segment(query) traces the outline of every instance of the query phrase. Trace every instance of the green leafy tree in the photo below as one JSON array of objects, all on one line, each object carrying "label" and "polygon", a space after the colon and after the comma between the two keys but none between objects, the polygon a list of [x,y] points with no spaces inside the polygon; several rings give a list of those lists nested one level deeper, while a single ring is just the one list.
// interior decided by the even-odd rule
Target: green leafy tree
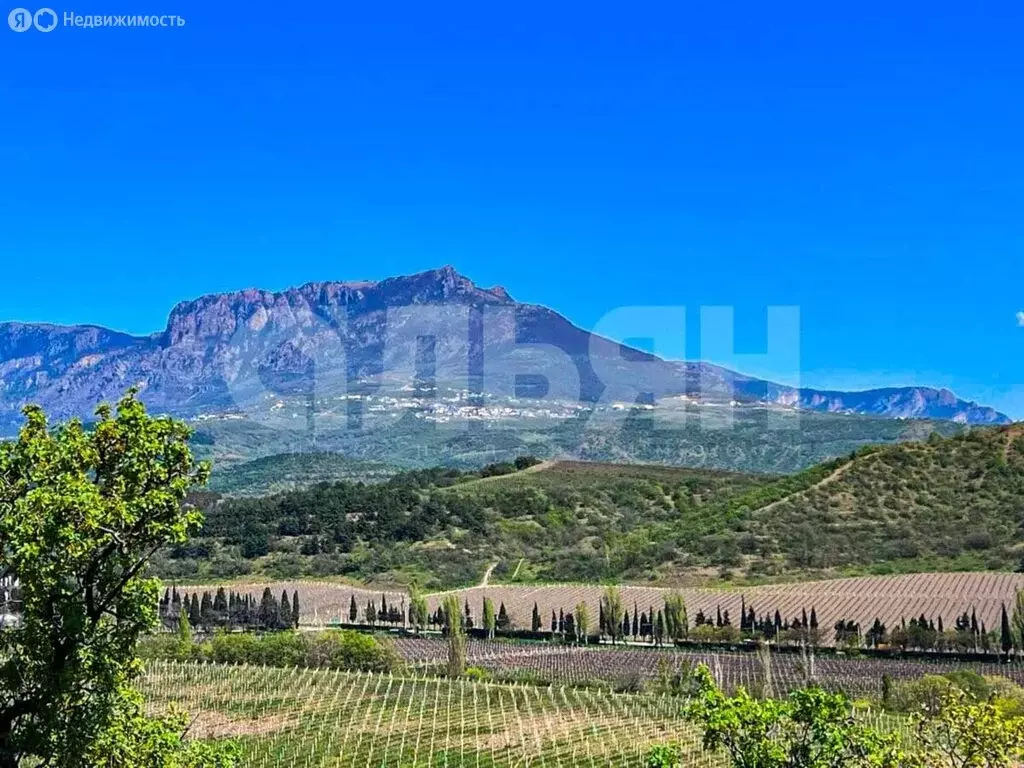
[{"label": "green leafy tree", "polygon": [[144,574],[149,558],[162,547],[183,543],[202,521],[199,512],[182,504],[189,489],[206,481],[209,467],[195,462],[188,445],[189,427],[173,419],[150,417],[131,391],[115,409],[102,405],[90,431],[75,419],[53,429],[40,408],[28,406],[18,439],[0,444],[0,576],[15,575],[21,586],[21,625],[17,630],[0,632],[0,768],[22,765],[81,766],[223,766],[234,760],[231,753],[182,739],[182,718],[149,719],[132,684],[142,669],[136,648],[141,635],[156,626],[160,584]]},{"label": "green leafy tree", "polygon": [[955,766],[959,768],[1006,768],[1019,765],[1024,758],[1024,718],[1004,713],[996,703],[988,700],[980,701],[967,692],[951,685],[947,691],[935,716],[919,718],[920,739],[924,745],[922,757],[926,766]]},{"label": "green leafy tree", "polygon": [[921,764],[901,749],[896,736],[881,734],[856,722],[851,715],[851,705],[845,696],[813,687],[793,692],[787,700],[757,699],[741,687],[733,696],[727,696],[718,688],[706,666],[702,665],[695,671],[696,693],[685,714],[702,728],[704,749],[724,751],[734,768],[908,768]]},{"label": "green leafy tree", "polygon": [[575,608],[575,625],[577,636],[584,644],[586,644],[590,628],[590,621],[589,608],[585,602],[580,602]]},{"label": "green leafy tree", "polygon": [[622,621],[624,613],[624,607],[620,592],[616,586],[608,586],[602,599],[603,613],[605,617],[605,626],[603,630],[611,639],[613,643],[622,635]]},{"label": "green leafy tree", "polygon": [[673,642],[685,639],[688,633],[688,621],[685,603],[682,595],[675,590],[665,597],[664,614],[667,635]]},{"label": "green leafy tree", "polygon": [[428,624],[429,612],[428,605],[425,597],[414,587],[410,595],[411,617],[414,628],[418,633]]}]

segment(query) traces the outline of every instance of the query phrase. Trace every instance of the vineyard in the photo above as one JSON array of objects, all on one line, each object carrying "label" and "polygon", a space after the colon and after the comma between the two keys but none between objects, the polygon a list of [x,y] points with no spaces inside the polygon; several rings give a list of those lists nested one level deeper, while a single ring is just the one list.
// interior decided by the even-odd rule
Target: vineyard
[{"label": "vineyard", "polygon": [[[1024,574],[988,572],[970,573],[940,573],[852,578],[732,589],[682,589],[691,624],[699,611],[713,617],[719,608],[737,618],[742,602],[760,614],[778,612],[787,619],[814,608],[821,626],[829,628],[840,619],[854,621],[867,628],[877,617],[890,626],[923,615],[930,619],[944,618],[949,625],[958,614],[973,611],[988,628],[997,628],[1003,604],[1012,609],[1016,589],[1024,587]],[[597,585],[567,585],[545,586],[496,585],[455,590],[461,602],[469,604],[472,615],[479,618],[485,596],[505,606],[515,628],[530,628],[533,605],[537,605],[546,628],[552,612],[572,611],[579,602],[586,602],[595,618],[603,588]],[[294,581],[232,585],[231,590],[258,598],[268,585],[276,595],[283,590],[301,592],[301,623],[309,627],[346,622],[353,597],[360,613],[371,600],[379,607],[382,595],[390,606],[408,605],[407,594],[391,590],[374,590],[326,582]],[[625,607],[630,611],[662,607],[667,590],[655,587],[624,586],[620,589]],[[430,610],[435,611],[447,592],[427,596]],[[185,593],[210,587],[177,587]],[[826,633],[822,643],[832,643],[831,633]]]},{"label": "vineyard", "polygon": [[[539,680],[561,684],[574,684],[606,682],[624,688],[639,689],[664,675],[706,664],[722,688],[730,692],[741,686],[755,690],[763,681],[763,671],[755,653],[682,651],[618,646],[583,647],[531,643],[470,640],[467,646],[467,662],[500,677],[534,676]],[[774,653],[771,661],[773,684],[779,694],[815,683],[830,690],[844,692],[852,698],[876,698],[880,695],[883,676],[889,676],[894,681],[914,680],[926,674],[943,674],[968,669],[980,674],[1004,677],[1024,686],[1024,666],[1017,664],[983,663],[962,663],[950,660],[880,659],[858,659],[823,655],[815,657],[793,653]],[[440,668],[446,658],[446,640],[436,638],[401,638],[394,641],[396,649],[410,666],[426,670]]]},{"label": "vineyard", "polygon": [[687,747],[686,765],[695,768],[723,765],[717,757],[702,752],[698,732],[681,718],[679,698],[610,694],[578,689],[495,684],[424,677],[407,677],[327,671],[156,663],[149,665],[141,686],[152,711],[159,712],[176,703],[194,717],[189,736],[202,739],[233,738],[241,745],[244,767],[260,768],[273,766],[359,768],[384,766],[486,768],[508,766],[639,766],[651,745],[674,740]]},{"label": "vineyard", "polygon": [[[1002,605],[1012,608],[1016,589],[1024,586],[1024,573],[940,573],[856,578],[762,586],[741,589],[681,589],[691,623],[698,611],[713,617],[719,608],[738,618],[742,602],[759,614],[779,612],[783,618],[792,618],[815,608],[820,625],[831,628],[838,620],[852,620],[867,628],[876,618],[891,626],[923,614],[931,620],[941,616],[949,622],[960,613],[975,611],[978,619],[990,628],[998,626]],[[586,602],[595,617],[604,589],[597,585],[563,585],[534,587],[497,585],[458,590],[460,601],[468,601],[472,610],[477,610],[485,596],[504,604],[516,627],[529,627],[533,608],[536,603],[546,625],[552,611],[571,610],[580,602]],[[653,587],[622,586],[620,590],[624,604],[632,614],[635,605],[640,611],[661,607],[667,590]],[[429,599],[432,610],[439,605],[443,597],[436,594]]]}]

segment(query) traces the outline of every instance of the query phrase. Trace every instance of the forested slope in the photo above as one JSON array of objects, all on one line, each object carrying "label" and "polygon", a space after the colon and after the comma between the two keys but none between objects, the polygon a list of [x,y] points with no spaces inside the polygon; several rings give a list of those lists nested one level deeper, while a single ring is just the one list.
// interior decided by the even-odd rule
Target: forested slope
[{"label": "forested slope", "polygon": [[867,448],[792,475],[771,476],[653,466],[555,462],[521,472],[509,463],[474,471],[441,469],[400,473],[378,484],[344,481],[258,498],[199,497],[209,520],[201,538],[159,559],[161,574],[181,578],[232,577],[254,572],[280,578],[342,575],[358,580],[417,582],[425,589],[475,584],[492,564],[492,581],[594,581],[608,579],[664,583],[718,579],[789,579],[857,573],[989,568],[1011,570],[1021,561],[1024,498],[1024,437],[1018,427],[980,428],[961,435],[893,446]]}]

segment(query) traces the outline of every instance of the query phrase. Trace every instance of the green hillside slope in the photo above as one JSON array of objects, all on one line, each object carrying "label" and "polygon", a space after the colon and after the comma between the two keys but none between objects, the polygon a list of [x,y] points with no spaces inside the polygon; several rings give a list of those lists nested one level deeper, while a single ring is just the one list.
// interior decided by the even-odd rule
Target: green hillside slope
[{"label": "green hillside slope", "polygon": [[607,579],[669,583],[722,579],[777,580],[859,573],[956,569],[1013,569],[1021,560],[1024,501],[1024,437],[1019,427],[977,429],[946,439],[936,434],[922,442],[863,449],[792,475],[774,476],[654,466],[552,461],[498,477],[490,476],[513,469],[462,471],[445,469],[404,472],[372,485],[346,481],[256,499],[204,497],[208,522],[202,538],[160,560],[161,574],[181,578],[221,577],[255,573],[281,578],[341,576],[381,582],[417,582],[428,589],[475,584],[489,571],[492,581],[593,581]]},{"label": "green hillside slope", "polygon": [[1024,516],[1024,430],[1017,426],[988,429],[978,429],[945,440],[935,436],[925,442],[886,447],[861,455],[828,481],[776,505],[753,511],[743,525],[743,546],[760,562],[781,556],[789,568],[830,568],[853,565],[883,570],[886,563],[898,568],[957,567],[1004,569],[1020,565]]}]

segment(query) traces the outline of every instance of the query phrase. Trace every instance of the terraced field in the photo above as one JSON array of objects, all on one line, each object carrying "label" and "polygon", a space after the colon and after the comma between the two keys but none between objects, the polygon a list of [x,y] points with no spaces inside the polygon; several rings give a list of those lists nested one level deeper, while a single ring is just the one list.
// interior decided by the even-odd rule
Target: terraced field
[{"label": "terraced field", "polygon": [[694,768],[718,766],[724,763],[701,750],[698,733],[680,717],[680,700],[667,697],[609,694],[583,690],[323,671],[158,663],[149,665],[141,687],[152,711],[161,711],[175,702],[195,718],[188,735],[195,738],[236,738],[242,749],[244,767],[262,768],[270,766],[356,768],[438,766],[494,768],[501,766],[640,766],[650,745],[675,740],[687,747],[686,766]]}]

